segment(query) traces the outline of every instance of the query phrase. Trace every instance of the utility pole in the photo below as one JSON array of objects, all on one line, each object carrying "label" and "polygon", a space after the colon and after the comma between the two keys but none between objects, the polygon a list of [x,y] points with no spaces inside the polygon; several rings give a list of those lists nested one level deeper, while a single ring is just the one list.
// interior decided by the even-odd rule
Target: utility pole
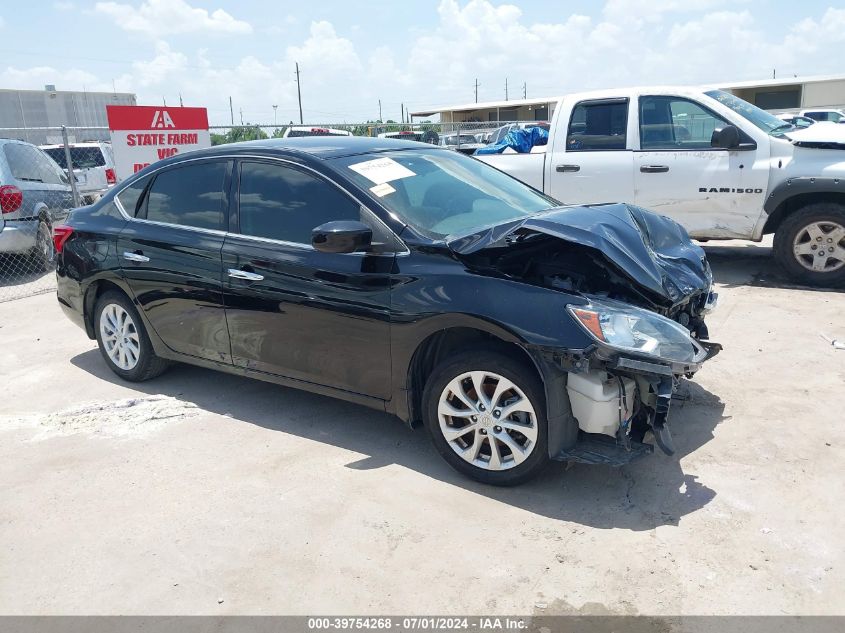
[{"label": "utility pole", "polygon": [[523,85],[523,99],[526,99],[527,97],[527,82],[524,82]]},{"label": "utility pole", "polygon": [[163,103],[164,107],[168,107],[166,105],[166,99],[163,95],[162,100],[163,98]]},{"label": "utility pole", "polygon": [[179,94],[179,99],[180,107],[184,107],[183,104],[183,102],[181,92]]},{"label": "utility pole", "polygon": [[234,126],[234,118],[233,109],[232,98],[233,97],[229,96],[230,109],[231,125]]},{"label": "utility pole", "polygon": [[298,66],[298,62],[296,62],[296,78],[298,98],[299,105],[300,119],[300,124],[303,124],[302,104],[301,99],[300,74],[299,68]]},{"label": "utility pole", "polygon": [[405,117],[404,104],[400,102],[400,119],[402,123],[405,123]]},{"label": "utility pole", "polygon": [[379,122],[383,122],[382,109],[382,104],[381,99],[378,100],[379,106]]},{"label": "utility pole", "polygon": [[240,118],[240,123],[242,127],[244,125],[243,120],[243,113],[242,108],[239,108]]},{"label": "utility pole", "polygon": [[506,77],[505,82],[505,101],[509,100],[508,99],[508,80]]},{"label": "utility pole", "polygon": [[775,79],[776,77],[776,69],[773,69],[773,73],[772,78]]},{"label": "utility pole", "polygon": [[276,117],[278,105],[272,105],[272,107],[274,111],[274,127],[276,127],[277,115]]},{"label": "utility pole", "polygon": [[475,102],[478,103],[478,89],[479,83],[478,85],[478,80],[476,77],[475,82]]}]

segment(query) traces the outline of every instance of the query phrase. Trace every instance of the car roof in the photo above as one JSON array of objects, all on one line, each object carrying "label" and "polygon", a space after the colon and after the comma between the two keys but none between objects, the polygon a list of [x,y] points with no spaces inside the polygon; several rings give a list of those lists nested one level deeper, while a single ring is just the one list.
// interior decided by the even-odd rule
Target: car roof
[{"label": "car roof", "polygon": [[433,145],[420,142],[383,138],[335,136],[310,136],[306,137],[267,139],[220,145],[205,149],[193,151],[182,155],[194,158],[199,156],[232,153],[247,153],[254,151],[292,155],[305,155],[318,159],[329,159],[360,154],[379,152],[428,148],[437,149]]}]

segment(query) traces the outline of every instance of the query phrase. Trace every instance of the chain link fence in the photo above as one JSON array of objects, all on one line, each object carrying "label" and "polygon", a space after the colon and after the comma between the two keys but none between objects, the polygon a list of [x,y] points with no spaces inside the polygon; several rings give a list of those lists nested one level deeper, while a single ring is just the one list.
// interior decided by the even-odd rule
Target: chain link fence
[{"label": "chain link fence", "polygon": [[0,128],[0,302],[55,290],[55,250],[52,238],[52,228],[63,221],[71,208],[93,202],[116,181],[107,128],[53,128]]},{"label": "chain link fence", "polygon": [[[64,220],[72,208],[93,203],[117,181],[109,130],[105,127],[0,128],[0,283],[0,303],[55,290],[55,250],[52,239],[52,228]],[[515,126],[535,124],[528,122],[501,122],[407,123],[369,121],[362,123],[333,123],[270,125],[211,126],[212,145],[271,138],[290,138],[306,136],[355,136],[393,138],[418,141],[443,146],[469,154],[485,144],[496,142]]]}]

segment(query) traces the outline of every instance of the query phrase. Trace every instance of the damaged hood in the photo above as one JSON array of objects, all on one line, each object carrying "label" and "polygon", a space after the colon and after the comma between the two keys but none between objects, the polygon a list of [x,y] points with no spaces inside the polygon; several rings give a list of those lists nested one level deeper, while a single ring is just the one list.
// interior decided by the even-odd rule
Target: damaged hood
[{"label": "damaged hood", "polygon": [[458,255],[467,255],[489,248],[507,248],[530,236],[540,234],[593,249],[634,284],[654,296],[657,303],[669,306],[676,304],[695,294],[708,291],[712,281],[712,275],[703,250],[692,242],[684,228],[669,218],[655,214],[637,206],[619,203],[590,206],[572,206],[555,208],[529,217],[488,227],[468,235],[447,238],[447,246]]}]

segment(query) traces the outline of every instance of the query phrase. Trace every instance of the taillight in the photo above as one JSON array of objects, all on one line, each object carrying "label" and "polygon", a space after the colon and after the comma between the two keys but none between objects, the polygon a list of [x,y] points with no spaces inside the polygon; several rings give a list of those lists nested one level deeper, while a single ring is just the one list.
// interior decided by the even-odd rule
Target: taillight
[{"label": "taillight", "polygon": [[57,253],[61,253],[66,242],[69,239],[73,232],[73,228],[67,225],[58,225],[53,228],[53,242]]},{"label": "taillight", "polygon": [[13,185],[0,186],[0,210],[4,213],[11,213],[16,211],[21,207],[23,200],[23,195],[20,189]]},{"label": "taillight", "polygon": [[114,169],[106,168],[105,172],[107,183],[108,185],[116,184],[116,177]]}]

